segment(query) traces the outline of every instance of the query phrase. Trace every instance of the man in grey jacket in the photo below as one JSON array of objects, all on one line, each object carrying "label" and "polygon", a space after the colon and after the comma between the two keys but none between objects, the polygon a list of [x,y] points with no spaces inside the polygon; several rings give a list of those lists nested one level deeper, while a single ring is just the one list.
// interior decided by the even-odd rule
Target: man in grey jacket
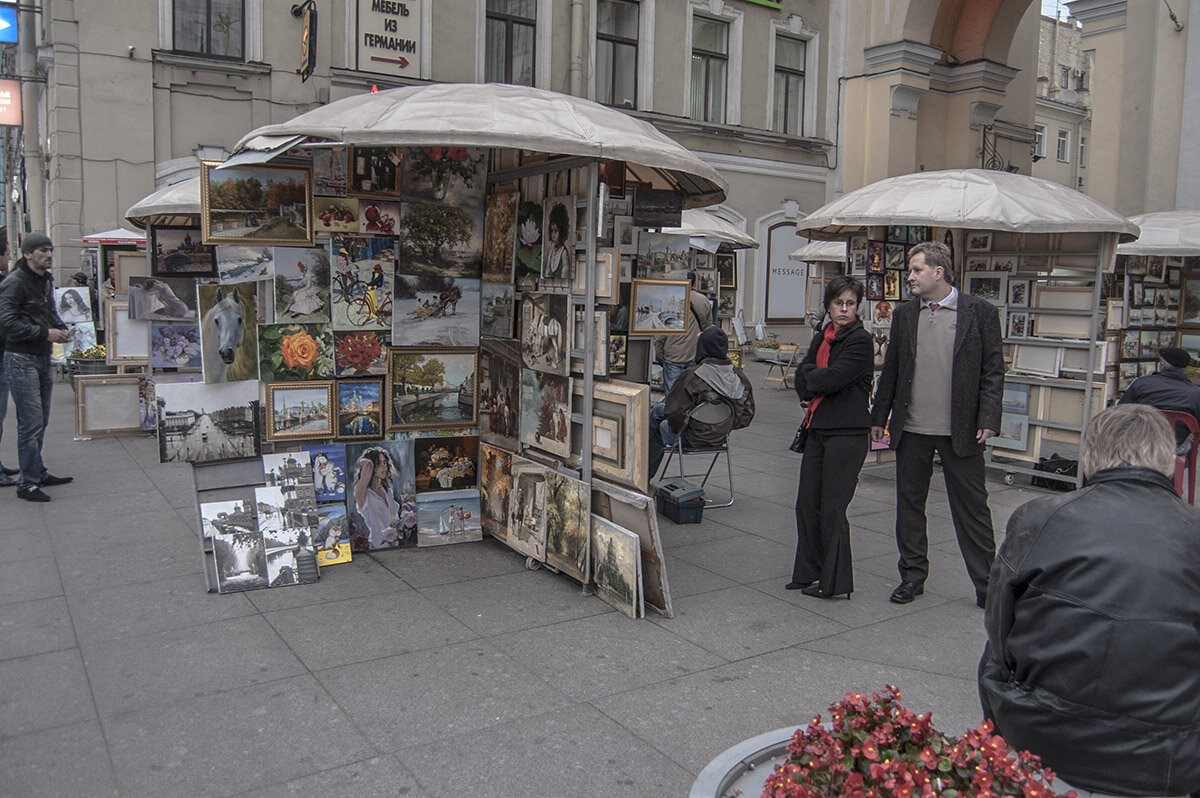
[{"label": "man in grey jacket", "polygon": [[901,304],[893,313],[892,334],[872,406],[872,439],[879,443],[888,427],[891,445],[896,450],[897,538],[901,583],[890,596],[892,603],[907,604],[923,593],[929,566],[925,509],[935,452],[940,456],[955,532],[980,607],[984,607],[995,542],[985,483],[984,442],[999,430],[1003,381],[1002,337],[997,309],[985,300],[956,291],[953,282],[953,259],[949,248],[943,243],[925,242],[910,250],[908,280],[915,299]]}]

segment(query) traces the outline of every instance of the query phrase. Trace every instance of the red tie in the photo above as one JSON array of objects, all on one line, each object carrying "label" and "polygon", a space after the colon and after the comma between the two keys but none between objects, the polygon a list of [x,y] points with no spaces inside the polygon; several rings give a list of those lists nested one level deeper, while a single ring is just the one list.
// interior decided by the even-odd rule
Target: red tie
[{"label": "red tie", "polygon": [[931,312],[931,314],[935,311],[940,307],[939,303],[931,302],[928,306]]}]

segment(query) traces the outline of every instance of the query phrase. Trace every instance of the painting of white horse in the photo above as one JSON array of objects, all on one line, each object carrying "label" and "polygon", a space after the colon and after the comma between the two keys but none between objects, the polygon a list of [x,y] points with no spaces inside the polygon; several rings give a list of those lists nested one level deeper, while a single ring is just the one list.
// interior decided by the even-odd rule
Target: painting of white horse
[{"label": "painting of white horse", "polygon": [[244,283],[230,286],[203,285],[198,287],[199,309],[201,316],[201,346],[204,383],[216,383],[258,379],[258,350],[255,308],[257,283]]}]

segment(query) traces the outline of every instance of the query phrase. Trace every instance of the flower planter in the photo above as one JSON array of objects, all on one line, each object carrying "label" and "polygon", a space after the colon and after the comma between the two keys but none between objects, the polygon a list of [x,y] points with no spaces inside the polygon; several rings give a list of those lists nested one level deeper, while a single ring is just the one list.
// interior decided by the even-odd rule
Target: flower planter
[{"label": "flower planter", "polygon": [[763,734],[737,744],[717,756],[701,772],[691,787],[689,798],[725,798],[736,794],[735,788],[746,798],[761,795],[766,778],[773,772],[775,764],[783,762],[787,756],[787,746],[798,726],[792,726]]},{"label": "flower planter", "polygon": [[769,348],[756,346],[753,348],[754,358],[759,361],[764,361],[778,359],[779,352],[779,348]]},{"label": "flower planter", "polygon": [[100,359],[81,359],[71,358],[69,361],[73,374],[80,374],[90,375],[99,374],[116,374],[118,369],[117,365],[111,365]]}]

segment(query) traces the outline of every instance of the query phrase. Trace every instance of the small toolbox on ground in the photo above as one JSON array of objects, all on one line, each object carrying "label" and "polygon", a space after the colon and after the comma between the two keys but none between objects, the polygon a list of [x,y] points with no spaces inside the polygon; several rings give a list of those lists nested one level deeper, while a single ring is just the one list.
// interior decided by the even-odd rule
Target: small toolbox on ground
[{"label": "small toolbox on ground", "polygon": [[677,480],[663,485],[657,489],[656,496],[657,511],[678,524],[700,523],[705,504],[703,488],[685,480]]}]

